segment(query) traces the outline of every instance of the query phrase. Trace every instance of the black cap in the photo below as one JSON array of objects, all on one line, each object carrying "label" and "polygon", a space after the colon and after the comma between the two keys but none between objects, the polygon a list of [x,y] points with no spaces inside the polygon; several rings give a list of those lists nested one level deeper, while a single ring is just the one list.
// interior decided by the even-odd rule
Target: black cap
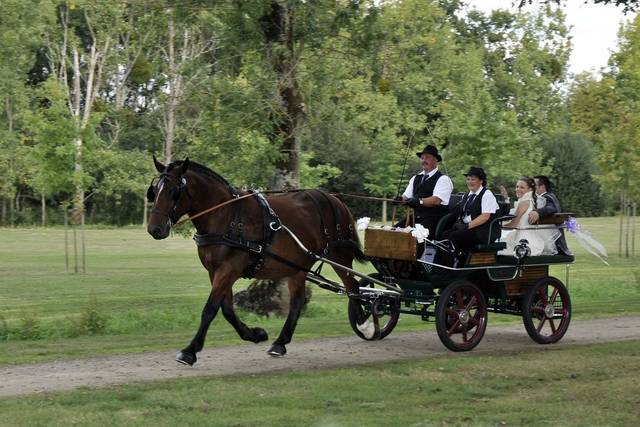
[{"label": "black cap", "polygon": [[470,167],[469,171],[463,175],[468,176],[474,176],[484,181],[486,180],[486,174],[483,168],[479,167]]},{"label": "black cap", "polygon": [[432,155],[440,162],[442,161],[442,157],[440,156],[436,147],[432,145],[429,145],[424,148],[422,152],[418,152],[416,153],[417,157],[421,157],[422,154],[428,154]]}]

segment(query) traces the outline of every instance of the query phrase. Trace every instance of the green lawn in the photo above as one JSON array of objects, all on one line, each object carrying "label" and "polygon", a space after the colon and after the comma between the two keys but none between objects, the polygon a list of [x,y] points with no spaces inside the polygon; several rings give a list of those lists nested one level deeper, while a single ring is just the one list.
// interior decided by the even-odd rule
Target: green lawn
[{"label": "green lawn", "polygon": [[636,426],[640,415],[640,341],[560,349],[548,347],[520,353],[483,356],[468,354],[355,368],[276,374],[176,380],[139,385],[130,385],[101,390],[83,389],[69,392],[0,400],[1,425],[21,426],[116,425],[172,426],[179,425],[240,426],[448,426],[453,425]]},{"label": "green lawn", "polygon": [[[178,236],[162,241],[154,241],[142,228],[90,229],[86,231],[87,257],[87,274],[72,274],[65,272],[64,229],[4,229],[0,230],[0,364],[32,362],[57,358],[152,350],[181,348],[190,340],[197,327],[200,312],[209,291],[208,275],[200,265],[193,241]],[[607,247],[611,254],[609,268],[588,254],[569,236],[569,243],[577,256],[577,262],[571,268],[570,285],[575,317],[582,318],[640,313],[640,270],[632,260],[617,257],[617,219],[613,218],[581,219],[582,225]],[[295,339],[352,334],[346,318],[346,299],[314,287],[314,296],[296,331]],[[97,304],[97,313],[106,320],[106,330],[101,334],[92,336],[78,335],[76,326],[82,313],[87,313],[93,299]],[[230,326],[219,316],[210,329],[207,347],[241,342]],[[285,320],[280,318],[269,319],[243,313],[242,317],[248,324],[264,326],[274,339]],[[402,316],[397,330],[433,329],[433,324],[422,322],[415,316]],[[489,327],[496,323],[519,322],[518,318],[492,315]],[[565,281],[564,267],[557,267],[551,273]],[[372,271],[370,264],[355,267],[364,272]],[[248,280],[236,284],[236,289],[247,286]]]}]

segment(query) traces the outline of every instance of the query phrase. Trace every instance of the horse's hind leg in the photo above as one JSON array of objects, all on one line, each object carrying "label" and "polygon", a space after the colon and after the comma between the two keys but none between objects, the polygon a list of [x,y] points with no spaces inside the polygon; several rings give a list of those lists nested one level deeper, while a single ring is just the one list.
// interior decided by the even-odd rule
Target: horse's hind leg
[{"label": "horse's hind leg", "polygon": [[216,274],[210,272],[210,278],[212,282],[212,289],[207,301],[202,311],[200,324],[197,332],[189,345],[180,351],[175,360],[180,363],[192,366],[197,360],[196,353],[202,350],[207,332],[211,323],[215,317],[228,290],[230,292],[231,286],[236,279],[236,277],[220,272]]},{"label": "horse's hind leg", "polygon": [[286,344],[290,343],[297,324],[297,322],[305,302],[305,284],[306,272],[300,272],[288,279],[288,286],[290,294],[290,304],[288,316],[278,338],[274,342],[268,352],[269,355],[277,357],[286,355]]},{"label": "horse's hind leg", "polygon": [[233,295],[230,288],[223,300],[221,306],[223,314],[226,319],[234,328],[242,340],[250,341],[257,343],[268,340],[268,335],[264,329],[257,327],[250,328],[237,317],[233,307]]}]

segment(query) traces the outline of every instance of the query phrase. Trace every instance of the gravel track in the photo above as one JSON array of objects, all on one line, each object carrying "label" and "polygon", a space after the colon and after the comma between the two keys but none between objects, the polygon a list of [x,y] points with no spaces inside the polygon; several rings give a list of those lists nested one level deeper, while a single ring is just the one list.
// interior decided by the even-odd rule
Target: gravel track
[{"label": "gravel track", "polygon": [[176,352],[153,352],[23,365],[0,366],[0,398],[38,393],[71,390],[80,387],[105,387],[114,385],[180,378],[208,376],[219,376],[323,369],[444,356],[453,357],[467,357],[476,354],[496,354],[549,349],[617,341],[640,340],[640,317],[623,317],[578,321],[572,321],[567,334],[559,343],[548,346],[542,346],[533,342],[526,333],[522,325],[496,326],[488,325],[484,338],[477,348],[468,353],[454,353],[447,350],[440,342],[435,331],[393,333],[382,341],[372,342],[363,341],[355,336],[320,339],[292,343],[287,346],[288,354],[282,358],[272,358],[266,354],[270,342],[253,345],[242,345],[209,349],[205,347],[194,367],[183,366],[174,361]]}]

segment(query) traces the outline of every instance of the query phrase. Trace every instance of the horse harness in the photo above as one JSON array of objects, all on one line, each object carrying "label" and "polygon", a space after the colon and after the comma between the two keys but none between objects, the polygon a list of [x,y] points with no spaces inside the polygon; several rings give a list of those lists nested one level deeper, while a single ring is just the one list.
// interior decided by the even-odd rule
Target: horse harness
[{"label": "horse harness", "polygon": [[[217,245],[223,245],[256,255],[255,262],[247,266],[243,272],[243,278],[253,278],[264,266],[266,257],[269,256],[293,268],[311,273],[311,270],[298,265],[278,255],[271,251],[271,246],[274,235],[283,228],[280,218],[273,210],[264,196],[256,191],[255,197],[261,209],[263,218],[263,238],[259,241],[248,240],[243,235],[244,224],[242,223],[240,204],[236,203],[235,213],[226,234],[196,234],[193,239],[198,247]],[[321,205],[318,199],[309,192],[304,192],[312,201],[319,213],[322,227],[326,242],[325,246],[321,251],[321,256],[326,256],[331,247],[337,247],[346,246],[341,233],[341,217],[339,212],[323,192],[319,192],[327,201],[332,208],[336,224],[337,240],[331,242],[329,232],[324,223]],[[353,227],[350,223],[348,237],[353,238]],[[313,258],[318,255],[311,252],[306,253]],[[285,229],[296,239],[291,230]],[[232,195],[237,198],[237,193]]]}]

